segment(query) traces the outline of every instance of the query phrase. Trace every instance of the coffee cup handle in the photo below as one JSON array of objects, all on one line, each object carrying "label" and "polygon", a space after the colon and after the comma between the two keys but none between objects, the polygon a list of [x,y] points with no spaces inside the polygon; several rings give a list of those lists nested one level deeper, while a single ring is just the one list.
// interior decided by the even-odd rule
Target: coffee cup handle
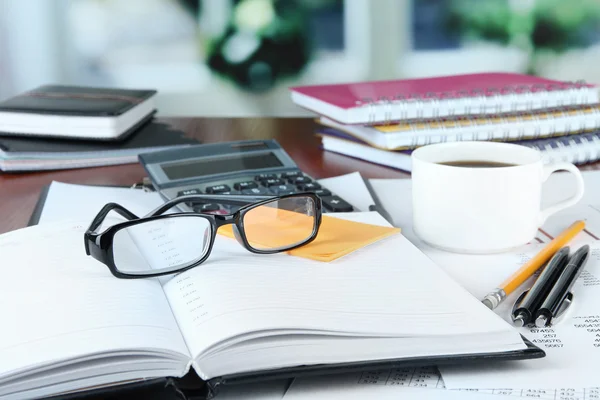
[{"label": "coffee cup handle", "polygon": [[539,226],[543,225],[547,218],[559,211],[569,207],[577,203],[583,197],[584,191],[584,181],[581,173],[577,167],[574,164],[566,162],[562,162],[543,166],[543,173],[542,182],[545,182],[553,172],[564,170],[569,172],[574,175],[576,182],[576,191],[574,195],[567,199],[556,204],[549,206],[540,212],[539,221]]}]

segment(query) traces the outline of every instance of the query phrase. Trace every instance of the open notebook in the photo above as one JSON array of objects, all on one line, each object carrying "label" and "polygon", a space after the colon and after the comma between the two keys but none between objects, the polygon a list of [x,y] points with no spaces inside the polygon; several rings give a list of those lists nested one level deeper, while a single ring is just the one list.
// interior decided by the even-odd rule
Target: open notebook
[{"label": "open notebook", "polygon": [[[509,325],[451,279],[403,236],[395,235],[328,264],[282,254],[258,255],[249,253],[230,238],[218,236],[210,259],[203,265],[169,279],[124,280],[113,277],[105,266],[85,255],[82,242],[84,227],[79,223],[62,222],[34,226],[0,235],[0,251],[3,258],[0,285],[0,311],[5,329],[0,330],[0,398],[22,399],[52,395],[126,381],[168,376],[181,377],[192,368],[207,384],[209,398],[223,384],[252,380],[385,365],[454,363],[478,360],[539,358],[546,354],[527,342]],[[354,213],[353,218],[373,220],[373,213]]]}]

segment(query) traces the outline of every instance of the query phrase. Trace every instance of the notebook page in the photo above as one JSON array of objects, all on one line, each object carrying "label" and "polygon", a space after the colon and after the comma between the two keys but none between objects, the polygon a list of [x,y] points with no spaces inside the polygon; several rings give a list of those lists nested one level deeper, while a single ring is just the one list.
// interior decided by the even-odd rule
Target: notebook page
[{"label": "notebook page", "polygon": [[50,186],[39,221],[40,224],[45,223],[59,222],[65,219],[70,219],[89,223],[102,208],[106,204],[112,202],[118,203],[140,217],[157,207],[164,202],[157,192],[147,192],[143,190],[119,187],[80,185],[59,182],[53,181]]},{"label": "notebook page", "polygon": [[0,380],[15,371],[67,359],[106,352],[135,351],[162,353],[172,360],[180,360],[180,373],[184,370],[189,353],[158,281],[149,279],[133,280],[119,279],[111,275],[107,267],[85,254],[83,243],[84,226],[67,222],[29,227],[0,236],[0,247],[2,278],[0,282],[0,313],[4,329],[0,330]]},{"label": "notebook page", "polygon": [[[395,337],[415,335],[422,336],[477,334],[492,332],[506,332],[505,345],[524,346],[519,336],[511,327],[450,279],[434,264],[401,235],[396,235],[329,263],[323,263],[282,254],[256,255],[248,252],[232,239],[217,237],[212,255],[203,265],[188,271],[167,283],[164,288],[192,354],[196,357],[226,339],[236,337],[243,341],[243,335],[257,335],[280,334],[282,330],[304,331],[361,336],[370,335]],[[496,344],[490,344],[490,350],[499,351],[506,348]]]}]

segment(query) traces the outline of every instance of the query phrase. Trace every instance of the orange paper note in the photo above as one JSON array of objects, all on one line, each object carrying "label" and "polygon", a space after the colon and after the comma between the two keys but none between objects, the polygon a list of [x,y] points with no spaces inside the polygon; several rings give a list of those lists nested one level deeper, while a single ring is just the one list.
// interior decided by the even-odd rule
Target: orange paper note
[{"label": "orange paper note", "polygon": [[[400,232],[400,228],[395,228],[361,223],[324,215],[317,237],[310,243],[287,252],[288,254],[324,262],[332,261],[368,245]],[[293,228],[286,234],[285,230],[273,229],[266,227],[262,231],[259,239],[253,234],[253,247],[273,248],[273,243],[280,242],[284,237],[294,233]],[[227,225],[220,228],[218,233],[233,238],[232,225]]]}]

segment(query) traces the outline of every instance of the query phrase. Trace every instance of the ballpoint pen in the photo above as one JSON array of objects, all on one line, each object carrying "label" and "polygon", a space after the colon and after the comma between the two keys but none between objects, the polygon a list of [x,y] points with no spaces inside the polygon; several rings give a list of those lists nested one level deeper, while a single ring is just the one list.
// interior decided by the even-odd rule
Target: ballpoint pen
[{"label": "ballpoint pen", "polygon": [[569,247],[562,247],[552,258],[543,269],[539,276],[531,288],[523,293],[515,303],[511,316],[514,325],[521,327],[529,324],[534,321],[533,316],[545,299],[568,262],[570,249]]},{"label": "ballpoint pen", "polygon": [[498,287],[486,295],[482,300],[485,305],[491,309],[495,308],[510,294],[551,258],[556,252],[581,231],[585,228],[585,222],[580,220],[575,222],[549,243],[534,257],[527,262],[518,270],[510,276]]},{"label": "ballpoint pen", "polygon": [[567,264],[563,271],[552,288],[550,292],[535,314],[535,325],[540,328],[550,326],[553,319],[557,317],[566,310],[563,306],[566,300],[569,300],[569,306],[573,296],[570,290],[582,271],[589,257],[589,245],[584,245],[577,250],[569,259]]}]

